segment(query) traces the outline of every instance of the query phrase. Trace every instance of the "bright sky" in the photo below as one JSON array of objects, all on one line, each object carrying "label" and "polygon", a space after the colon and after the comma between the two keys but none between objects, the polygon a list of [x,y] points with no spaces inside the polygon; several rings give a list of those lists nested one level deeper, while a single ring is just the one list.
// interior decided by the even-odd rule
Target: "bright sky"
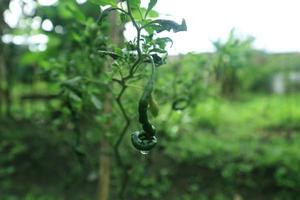
[{"label": "bright sky", "polygon": [[[161,13],[173,16],[167,18],[176,19],[176,21],[181,22],[181,18],[185,18],[188,26],[188,31],[169,35],[174,40],[174,44],[169,54],[187,53],[192,51],[197,52],[205,52],[214,50],[211,42],[220,38],[225,39],[228,35],[231,29],[235,28],[238,35],[242,37],[249,35],[256,37],[255,47],[272,52],[288,52],[295,51],[300,52],[300,27],[299,23],[300,19],[300,0],[183,0],[159,0],[155,9]],[[18,17],[21,12],[20,7],[17,2],[21,0],[13,0],[10,6],[10,11],[6,11],[4,14],[8,22],[12,27],[16,25]],[[55,32],[62,28],[58,26],[54,27],[50,20],[45,19],[42,23],[40,18],[36,17],[33,21],[32,28],[37,28],[41,25],[44,30],[49,31],[55,28]],[[47,6],[55,4],[58,0],[38,0],[37,2],[42,5]],[[129,29],[124,35],[129,37],[132,36],[134,29]],[[16,43],[22,43],[21,39],[15,38],[12,40]],[[141,0],[144,5],[147,5],[149,0]],[[87,0],[75,0],[79,3],[83,3]],[[32,0],[25,0],[28,2],[35,2]],[[9,42],[10,38],[3,38]],[[27,10],[31,12],[30,6]]]},{"label": "bright sky", "polygon": [[159,0],[156,8],[159,12],[185,18],[188,25],[188,31],[185,33],[174,34],[174,45],[171,51],[172,54],[177,53],[185,53],[191,51],[201,52],[212,51],[213,49],[211,42],[220,38],[226,38],[232,28],[235,28],[238,34],[242,36],[252,35],[256,38],[255,47],[273,52],[296,51],[300,52],[300,0],[183,0]]}]

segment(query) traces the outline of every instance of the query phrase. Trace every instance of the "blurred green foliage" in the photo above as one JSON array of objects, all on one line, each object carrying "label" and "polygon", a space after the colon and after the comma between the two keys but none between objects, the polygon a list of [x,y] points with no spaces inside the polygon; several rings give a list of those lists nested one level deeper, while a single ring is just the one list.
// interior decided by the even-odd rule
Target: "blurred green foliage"
[{"label": "blurred green foliage", "polygon": [[[153,120],[158,128],[159,143],[157,148],[147,156],[143,156],[131,146],[128,133],[121,147],[121,157],[131,165],[130,179],[127,184],[126,199],[202,200],[257,199],[292,200],[300,197],[300,159],[299,154],[300,134],[300,105],[299,82],[285,79],[286,94],[275,94],[272,87],[274,76],[281,73],[286,76],[300,71],[300,57],[298,53],[284,54],[271,54],[252,49],[252,38],[240,39],[231,32],[227,40],[214,42],[216,53],[188,54],[170,58],[167,65],[159,66],[158,83],[155,90],[155,97],[159,107],[159,116]],[[103,113],[104,96],[109,91],[114,91],[118,89],[111,81],[111,75],[115,71],[104,71],[103,66],[106,59],[96,51],[100,48],[118,49],[112,45],[108,36],[109,23],[97,24],[99,9],[92,1],[79,5],[73,1],[61,1],[55,6],[38,6],[35,14],[23,17],[30,20],[37,16],[51,20],[54,26],[63,26],[63,32],[47,31],[41,29],[32,31],[29,27],[13,28],[1,23],[1,34],[33,34],[42,33],[48,36],[49,40],[46,51],[29,51],[27,46],[1,42],[1,62],[10,67],[9,73],[3,74],[1,70],[0,91],[0,199],[9,200],[47,200],[58,199],[90,200],[96,199],[100,150],[99,143],[104,137],[108,138],[111,145],[118,139],[118,135],[125,122],[113,102],[114,113]],[[137,112],[137,104],[141,86],[140,81],[132,81],[123,102],[134,122],[129,129],[134,131],[138,127]],[[115,200],[122,181],[123,169],[114,162],[112,166],[110,198]],[[171,105],[181,98],[187,106],[184,110],[174,110]],[[113,125],[110,132],[104,132],[103,128],[109,119],[113,119]],[[71,101],[72,107],[78,115],[74,120],[68,105]],[[2,1],[0,8],[8,8],[8,4]],[[148,15],[156,17],[158,13],[152,12]],[[59,93],[63,87],[64,93]]]}]

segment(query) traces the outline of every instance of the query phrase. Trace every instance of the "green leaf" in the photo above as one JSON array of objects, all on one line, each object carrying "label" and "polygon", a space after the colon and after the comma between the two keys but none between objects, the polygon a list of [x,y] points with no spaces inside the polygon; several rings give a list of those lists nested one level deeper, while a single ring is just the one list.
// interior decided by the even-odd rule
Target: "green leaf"
[{"label": "green leaf", "polygon": [[139,0],[129,0],[130,5],[132,9],[139,9],[140,7],[141,1]]},{"label": "green leaf", "polygon": [[73,91],[69,91],[68,95],[70,96],[68,97],[76,102],[81,102],[82,101],[80,96],[74,92]]},{"label": "green leaf", "polygon": [[159,19],[158,20],[154,20],[152,23],[155,28],[155,30],[159,33],[165,31],[169,31],[173,30],[174,33],[183,31],[187,31],[186,21],[183,19],[181,23],[182,24],[179,24],[171,20],[167,20]]},{"label": "green leaf", "polygon": [[143,20],[143,22],[147,21],[143,19],[147,18],[146,17],[146,12],[148,16],[152,18],[157,18],[159,15],[160,14],[155,11],[151,10],[148,13],[148,10],[144,8],[140,8],[138,9],[134,9],[132,12],[132,13],[137,20]]},{"label": "green leaf", "polygon": [[74,87],[78,86],[78,82],[79,84],[82,79],[82,77],[80,76],[78,76],[67,80],[62,83],[62,85],[68,85]]},{"label": "green leaf", "polygon": [[78,76],[77,77],[70,79],[67,80],[62,82],[61,85],[61,86],[63,89],[67,89],[67,92],[70,92],[74,94],[69,94],[70,97],[75,100],[75,99],[79,99],[75,96],[79,96],[77,97],[81,98],[82,94],[80,90],[80,87],[82,83],[82,77]]},{"label": "green leaf", "polygon": [[102,55],[107,55],[114,59],[115,60],[121,58],[122,58],[122,56],[114,52],[100,50],[97,52],[100,53]]},{"label": "green leaf", "polygon": [[120,15],[121,22],[124,23],[128,22],[128,19],[126,14],[122,13]]},{"label": "green leaf", "polygon": [[132,14],[135,19],[135,20],[140,21],[144,20],[143,19],[143,16],[142,9],[132,9]]},{"label": "green leaf", "polygon": [[150,2],[149,2],[147,10],[145,14],[145,19],[149,13],[154,7],[157,3],[157,0],[150,0]]},{"label": "green leaf", "polygon": [[95,107],[95,108],[100,110],[102,108],[102,104],[99,100],[95,95],[91,95],[91,101]]},{"label": "green leaf", "polygon": [[157,54],[152,54],[151,57],[152,57],[154,62],[157,67],[161,65],[165,64],[165,58],[163,58]]},{"label": "green leaf", "polygon": [[155,44],[157,44],[161,49],[165,49],[165,48],[167,44],[167,43],[171,43],[171,46],[173,46],[173,40],[171,38],[167,37],[162,37],[164,38],[158,38],[155,40]]},{"label": "green leaf", "polygon": [[152,49],[148,52],[153,53],[161,53],[162,54],[167,53],[167,51],[163,49],[158,48],[154,48]]},{"label": "green leaf", "polygon": [[116,7],[117,5],[116,1],[114,0],[90,0],[91,2],[97,5],[104,6],[109,5],[113,7]]},{"label": "green leaf", "polygon": [[67,4],[66,5],[66,9],[71,12],[71,15],[75,17],[78,21],[82,23],[85,22],[86,18],[85,20],[85,16],[81,11],[75,4],[69,3]]},{"label": "green leaf", "polygon": [[159,13],[153,10],[150,10],[148,14],[149,17],[154,18],[155,18],[159,17]]},{"label": "green leaf", "polygon": [[153,35],[155,30],[155,27],[151,26],[145,26],[144,30],[150,35]]}]

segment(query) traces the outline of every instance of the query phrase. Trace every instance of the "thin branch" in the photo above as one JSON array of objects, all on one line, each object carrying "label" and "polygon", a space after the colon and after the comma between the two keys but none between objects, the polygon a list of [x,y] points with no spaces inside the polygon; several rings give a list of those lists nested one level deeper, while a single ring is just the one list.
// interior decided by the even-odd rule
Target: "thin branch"
[{"label": "thin branch", "polygon": [[122,87],[124,84],[123,78],[122,80],[121,80],[114,78],[111,80],[120,84]]},{"label": "thin branch", "polygon": [[141,30],[139,26],[135,20],[132,14],[131,7],[129,0],[126,0],[128,11],[126,14],[129,16],[137,32],[137,38],[136,45],[138,56],[137,60],[131,65],[129,73],[126,77],[121,76],[121,80],[116,79],[112,79],[121,85],[121,90],[116,98],[116,101],[120,110],[121,110],[123,116],[125,120],[125,124],[114,146],[114,149],[117,163],[123,170],[123,175],[122,184],[121,188],[119,192],[119,197],[120,199],[124,199],[124,195],[128,181],[129,181],[129,171],[132,167],[129,165],[125,165],[124,161],[123,161],[119,151],[120,146],[123,139],[130,125],[131,121],[131,120],[126,111],[121,100],[128,86],[126,84],[127,80],[128,80],[133,77],[136,70],[141,63],[142,63],[143,59],[142,51],[140,46],[141,34]]},{"label": "thin branch", "polygon": [[122,166],[124,166],[123,160],[121,158],[119,150],[120,145],[123,139],[125,134],[126,134],[127,130],[129,127],[130,123],[130,119],[122,103],[121,99],[123,95],[126,90],[127,87],[124,85],[121,90],[119,94],[116,99],[116,101],[119,107],[126,122],[120,135],[115,145],[114,144],[114,149],[116,156],[117,163]]},{"label": "thin branch", "polygon": [[135,20],[135,19],[132,14],[131,6],[129,0],[126,0],[128,11],[127,13],[131,20],[133,24],[137,31],[138,30],[140,29],[136,21]]},{"label": "thin branch", "polygon": [[124,193],[126,189],[127,183],[129,180],[129,170],[131,167],[127,165],[125,165],[121,157],[119,150],[119,148],[124,137],[130,125],[131,121],[122,103],[121,99],[127,88],[123,81],[122,89],[116,99],[118,105],[121,111],[126,122],[126,123],[114,147],[115,154],[118,165],[123,169],[123,177],[121,189],[119,193],[119,197],[120,199],[124,199]]},{"label": "thin branch", "polygon": [[134,64],[132,66],[129,73],[128,77],[124,77],[128,79],[134,74],[135,68],[137,68],[140,63],[141,63],[142,59],[142,51],[140,46],[141,34],[141,30],[142,30],[137,23],[132,14],[131,7],[129,0],[126,0],[127,5],[128,9],[128,13],[127,13],[131,20],[137,32],[137,42],[136,46],[137,48],[138,58]]}]

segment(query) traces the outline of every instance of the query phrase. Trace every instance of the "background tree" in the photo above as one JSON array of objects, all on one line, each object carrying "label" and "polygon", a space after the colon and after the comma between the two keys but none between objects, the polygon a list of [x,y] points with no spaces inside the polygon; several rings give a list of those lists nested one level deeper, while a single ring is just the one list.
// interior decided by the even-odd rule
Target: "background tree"
[{"label": "background tree", "polygon": [[215,74],[216,81],[220,83],[220,91],[222,95],[227,96],[231,96],[235,95],[240,84],[238,73],[239,69],[243,67],[248,63],[246,59],[249,59],[253,41],[253,37],[249,37],[243,40],[236,37],[233,29],[229,35],[227,41],[223,43],[221,41],[217,41],[213,43],[216,50],[215,60],[213,65],[213,69]]}]

